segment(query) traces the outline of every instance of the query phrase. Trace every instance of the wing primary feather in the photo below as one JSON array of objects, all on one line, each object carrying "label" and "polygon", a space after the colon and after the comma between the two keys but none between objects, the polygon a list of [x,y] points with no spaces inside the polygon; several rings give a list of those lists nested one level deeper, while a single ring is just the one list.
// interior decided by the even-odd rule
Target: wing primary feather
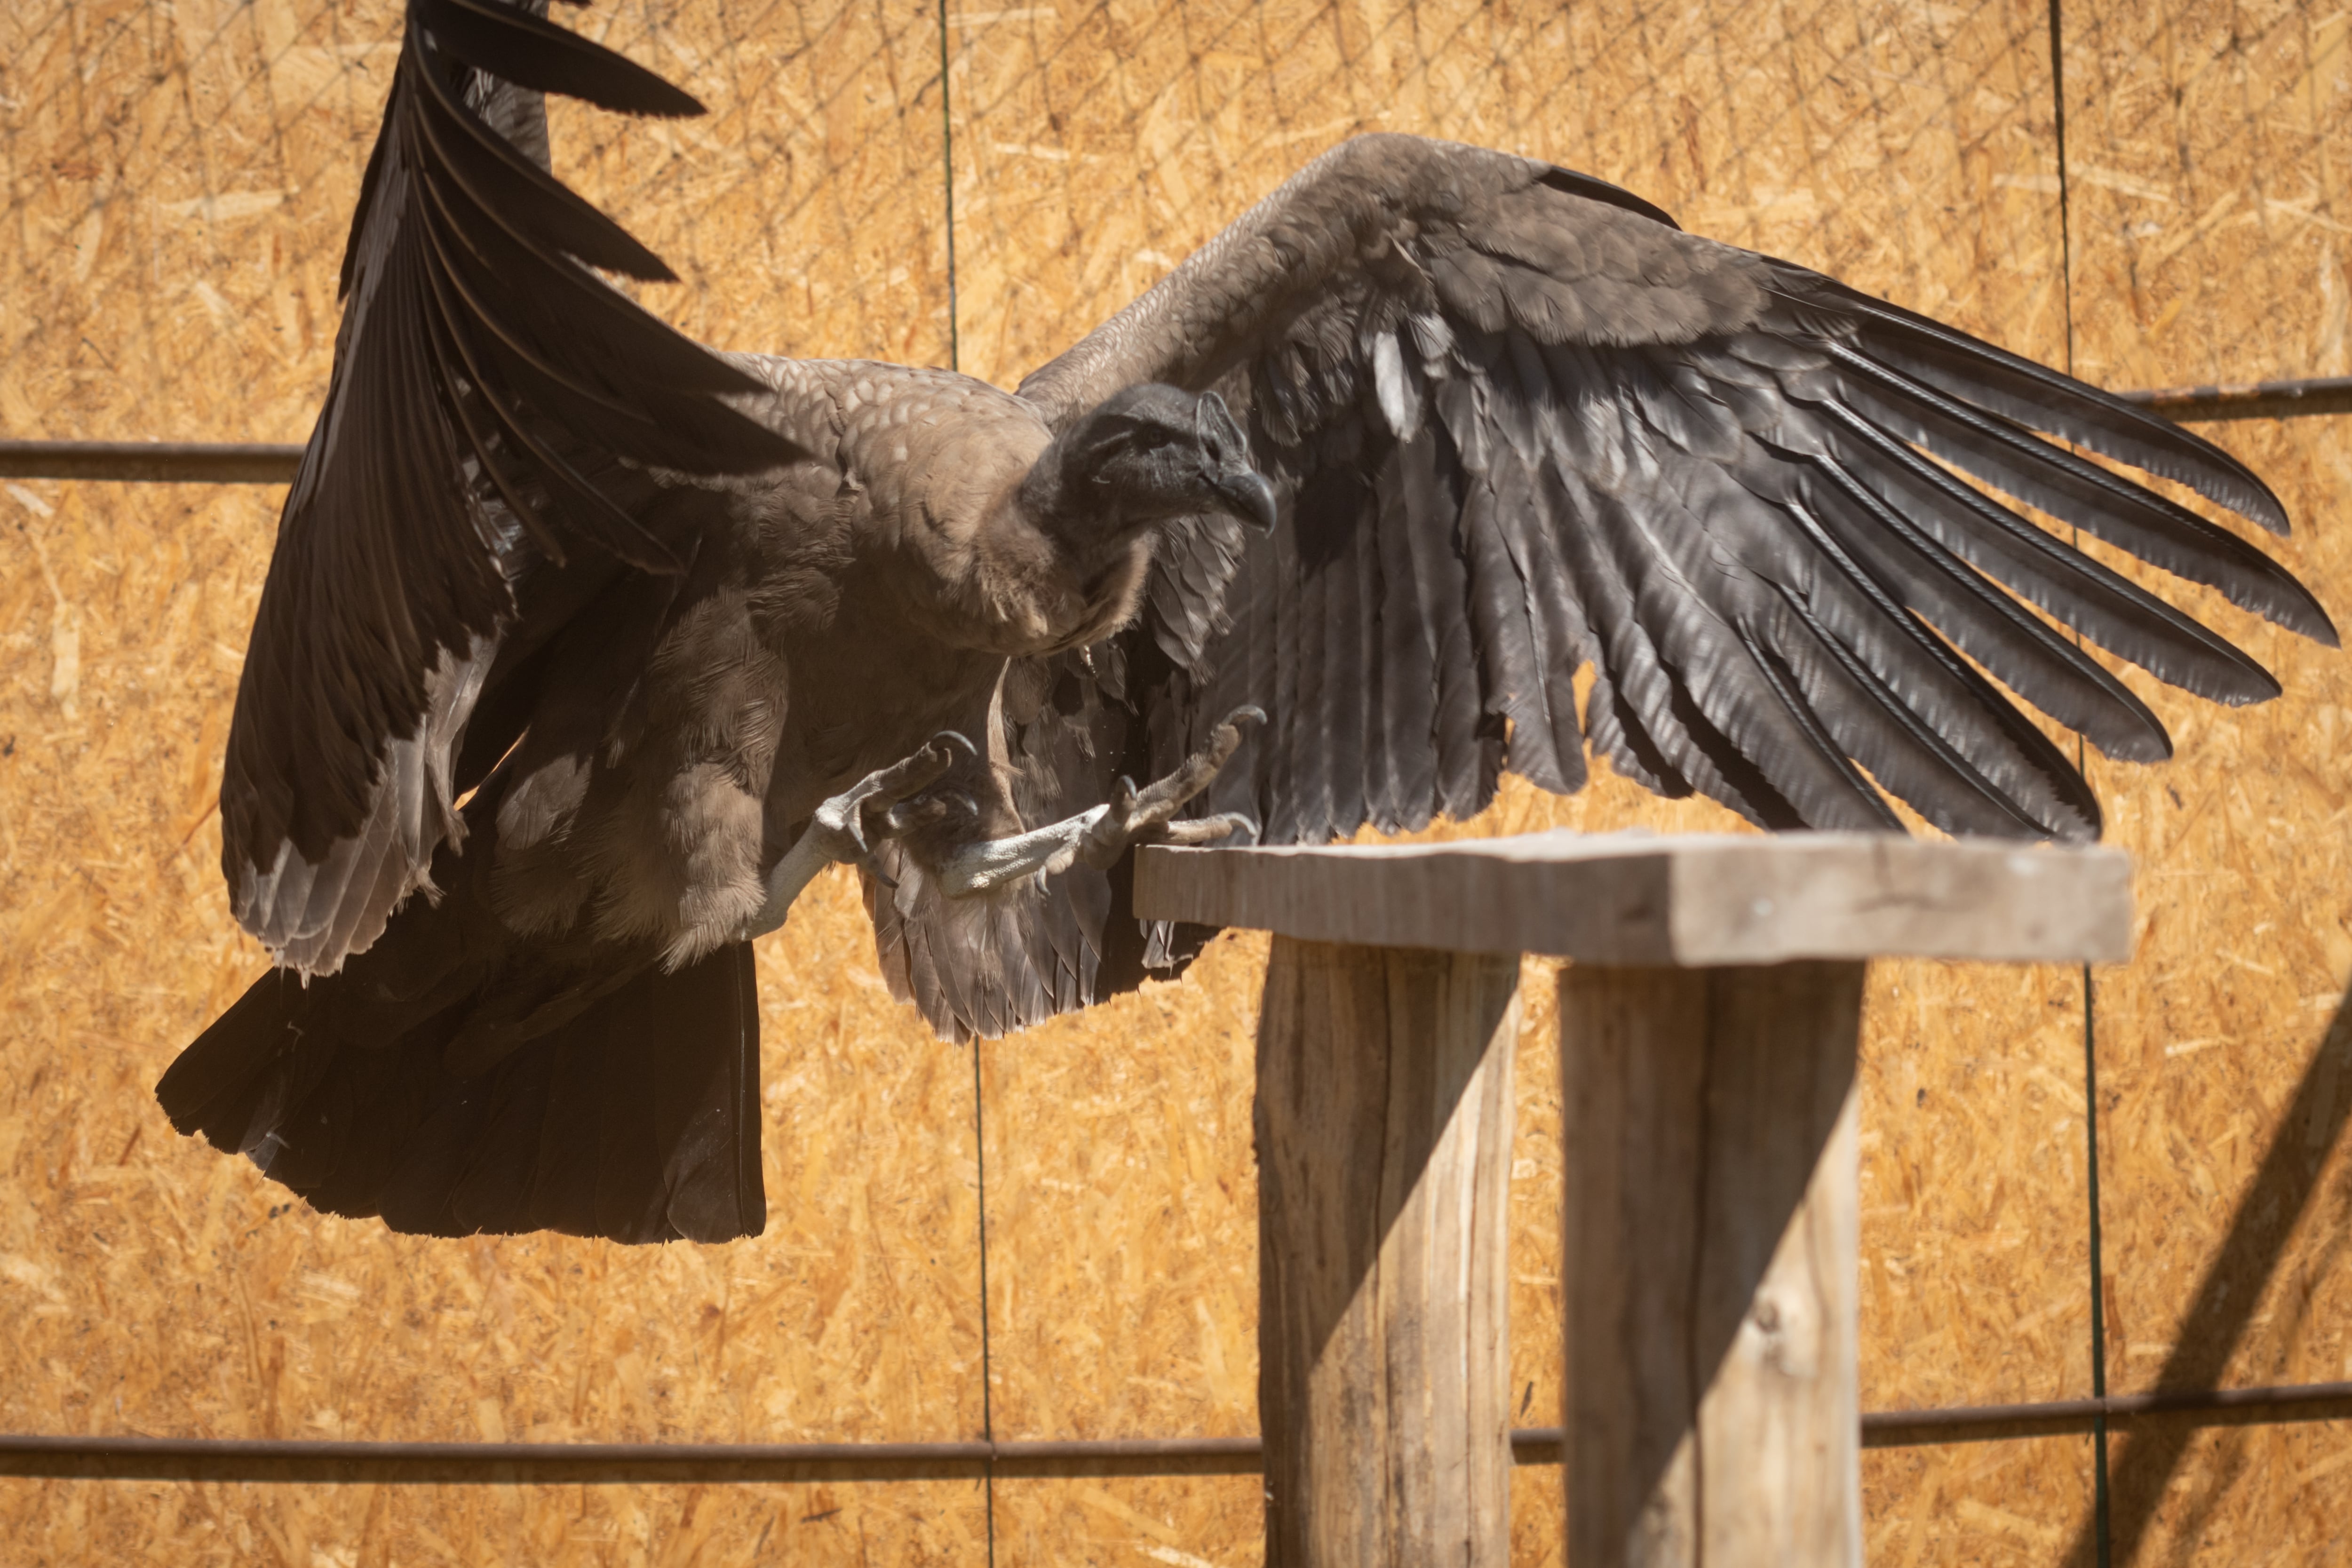
[{"label": "wing primary feather", "polygon": [[[1916,521],[1937,531],[1940,542],[2095,640],[2168,682],[2232,706],[2266,700],[2281,690],[2273,676],[2243,651],[2111,570],[1955,479],[1883,431],[1856,411],[1828,404],[1829,416],[1886,462],[1880,474],[1899,474],[1949,505],[1921,508]],[[1877,505],[1891,527],[1907,527],[1889,507]],[[1993,531],[1965,526],[1970,520]]]},{"label": "wing primary feather", "polygon": [[1327,842],[1335,829],[1331,785],[1333,701],[1327,643],[1336,628],[1329,624],[1328,563],[1318,540],[1306,535],[1327,525],[1319,517],[1297,516],[1285,537],[1291,546],[1283,554],[1293,632],[1286,643],[1292,673],[1286,684],[1293,692],[1290,718],[1292,769],[1286,792],[1292,818],[1290,830],[1301,842]]},{"label": "wing primary feather", "polygon": [[[1583,594],[1594,636],[1598,676],[1592,695],[1596,705],[1608,693],[1601,720],[1587,720],[1596,744],[1660,794],[1677,798],[1696,790],[1717,798],[1759,826],[1775,826],[1771,803],[1749,797],[1717,764],[1714,752],[1694,732],[1693,724],[1708,725],[1643,617],[1638,594],[1621,556],[1625,533],[1640,538],[1641,531],[1582,471],[1562,467],[1554,470],[1586,526],[1567,533],[1559,542],[1570,552],[1570,570]],[[1801,817],[1792,814],[1780,826],[1803,826]]]},{"label": "wing primary feather", "polygon": [[[1866,568],[1884,590],[1920,613],[1961,648],[2053,718],[2085,734],[2108,755],[2133,761],[2157,761],[2172,754],[2169,738],[2152,710],[2114,676],[1868,491],[1837,463],[1822,463],[1826,493],[1807,495],[1817,518],[1848,552],[1871,559]],[[1904,552],[1900,563],[1887,559],[1889,550]]]},{"label": "wing primary feather", "polygon": [[2328,646],[2336,646],[2336,632],[2323,608],[2294,577],[2246,542],[2151,492],[2019,429],[2004,418],[1969,406],[1838,343],[1827,350],[1838,363],[1889,396],[1874,396],[1848,384],[1847,400],[1855,412],[2007,491],[2185,579],[2215,587],[2241,606]]},{"label": "wing primary feather", "polygon": [[572,97],[611,110],[662,118],[697,117],[707,111],[698,100],[657,75],[599,44],[529,12],[492,0],[412,0],[413,10],[445,50],[465,63],[526,88]]},{"label": "wing primary feather", "polygon": [[520,418],[486,391],[489,385],[452,313],[449,302],[440,295],[441,279],[431,270],[433,300],[446,341],[456,349],[471,384],[486,390],[482,402],[497,420],[503,437],[535,462],[544,481],[577,504],[564,510],[565,522],[631,565],[656,574],[674,574],[683,569],[675,553],[577,471],[573,466],[526,429]]},{"label": "wing primary feather", "polygon": [[1552,793],[1566,793],[1544,688],[1543,663],[1528,603],[1527,584],[1509,553],[1504,516],[1533,506],[1534,489],[1527,465],[1515,459],[1497,462],[1489,483],[1474,483],[1464,506],[1459,528],[1469,552],[1472,574],[1472,624],[1490,689],[1489,709],[1510,720],[1508,753],[1511,769]]},{"label": "wing primary feather", "polygon": [[[1433,748],[1435,768],[1433,805],[1439,813],[1461,820],[1473,813],[1477,794],[1479,700],[1475,677],[1475,656],[1467,612],[1468,577],[1455,539],[1463,481],[1463,468],[1450,436],[1441,442],[1426,421],[1420,434],[1402,446],[1406,536],[1413,554],[1412,581],[1419,593],[1423,623],[1432,630],[1435,641]],[[1440,388],[1440,417],[1448,417],[1444,405],[1451,392]]]},{"label": "wing primary feather", "polygon": [[[1671,723],[1667,731],[1685,751],[1679,764],[1697,788],[1757,826],[1773,832],[1826,826],[1843,829],[1865,828],[1879,826],[1869,801],[1854,794],[1835,770],[1823,766],[1828,776],[1838,781],[1838,803],[1860,806],[1862,816],[1817,816],[1798,806],[1777,776],[1720,730],[1704,709],[1681,671],[1665,665],[1660,669],[1665,684],[1664,715]],[[1654,726],[1660,724],[1661,715],[1654,710],[1645,720]],[[1774,710],[1793,725],[1794,718],[1775,707]],[[1828,804],[1818,793],[1814,792],[1817,805]],[[1805,755],[1814,757],[1810,744]]]},{"label": "wing primary feather", "polygon": [[1902,823],[1877,789],[1847,755],[1845,748],[1832,736],[1797,683],[1793,674],[1773,652],[1743,628],[1738,637],[1775,699],[1833,776],[1842,779],[1855,800],[1886,829],[1904,832]]},{"label": "wing primary feather", "polygon": [[[568,557],[558,537],[539,515],[539,509],[522,491],[521,482],[508,471],[501,445],[493,432],[485,429],[478,418],[474,396],[452,379],[444,364],[435,364],[435,374],[442,391],[444,405],[455,412],[485,478],[538,548],[559,569],[567,563]],[[441,359],[463,362],[437,308],[425,314]]]},{"label": "wing primary feather", "polygon": [[1154,768],[1162,773],[1176,766],[1205,736],[1205,727],[1215,717],[1254,702],[1270,715],[1265,741],[1244,749],[1252,793],[1246,807],[1256,816],[1265,843],[1289,842],[1277,835],[1276,802],[1283,748],[1274,743],[1274,735],[1288,733],[1283,716],[1278,649],[1280,608],[1278,548],[1276,540],[1259,534],[1247,540],[1240,582],[1247,587],[1248,604],[1241,626],[1241,658],[1221,659],[1212,687],[1217,700],[1209,710],[1195,705],[1154,731]]},{"label": "wing primary feather", "polygon": [[1622,208],[1679,232],[1682,226],[1668,212],[1632,192],[1593,176],[1554,166],[1546,168],[1538,178],[1541,184],[1565,193]]},{"label": "wing primary feather", "polygon": [[1359,655],[1363,674],[1361,716],[1363,737],[1360,773],[1367,821],[1378,831],[1393,832],[1402,813],[1399,798],[1397,753],[1401,743],[1391,724],[1395,709],[1391,688],[1406,674],[1389,653],[1397,631],[1386,620],[1391,597],[1381,513],[1385,503],[1376,475],[1389,471],[1393,460],[1393,442],[1381,453],[1375,473],[1362,492],[1356,536],[1348,551],[1357,569]]},{"label": "wing primary feather", "polygon": [[[421,167],[438,163],[484,210],[510,212],[517,225],[546,231],[559,246],[585,262],[646,281],[677,281],[675,272],[607,216],[524,156],[462,104],[453,89],[422,58],[412,74],[424,84],[412,123],[436,157],[417,160]],[[483,188],[495,183],[495,194]]]},{"label": "wing primary feather", "polygon": [[1509,538],[1528,596],[1530,620],[1538,635],[1538,653],[1554,743],[1553,763],[1567,794],[1581,789],[1588,780],[1584,735],[1578,713],[1575,687],[1577,672],[1589,657],[1592,639],[1569,573],[1554,542],[1560,530],[1580,526],[1553,470],[1548,466],[1536,476],[1541,511],[1532,510]]},{"label": "wing primary feather", "polygon": [[[1848,683],[1912,750],[1925,755],[1932,764],[1925,774],[1905,766],[1900,754],[1870,737],[1859,704],[1841,704],[1833,710],[1842,721],[1842,746],[1876,770],[1879,783],[1907,799],[1937,826],[1948,832],[1981,832],[2036,837],[2068,837],[2062,826],[2042,820],[1990,776],[1948,736],[1928,721],[1841,637],[1822,622],[1803,595],[1786,584],[1773,584],[1788,610],[1831,660]],[[1965,798],[1953,800],[1937,787],[1958,782]],[[1971,801],[1992,808],[1991,818],[1967,809]]]},{"label": "wing primary feather", "polygon": [[1433,654],[1432,631],[1418,591],[1411,535],[1412,528],[1401,482],[1407,454],[1400,444],[1391,447],[1382,461],[1387,482],[1376,484],[1374,523],[1383,593],[1377,622],[1381,640],[1383,754],[1388,777],[1389,806],[1381,826],[1384,832],[1425,827],[1436,785],[1435,723],[1438,679]]},{"label": "wing primary feather", "polygon": [[1376,735],[1368,721],[1368,711],[1376,702],[1380,670],[1366,644],[1369,585],[1366,580],[1368,552],[1356,547],[1373,498],[1359,485],[1346,491],[1349,503],[1349,537],[1321,565],[1328,625],[1324,640],[1324,678],[1330,720],[1324,737],[1327,749],[1326,776],[1331,816],[1328,829],[1334,839],[1351,837],[1367,818]]},{"label": "wing primary feather", "polygon": [[[1582,732],[1575,710],[1574,680],[1590,637],[1572,595],[1570,578],[1553,543],[1560,530],[1580,525],[1552,466],[1559,449],[1530,432],[1530,446],[1546,449],[1541,457],[1510,470],[1508,494],[1499,494],[1495,519],[1504,554],[1517,580],[1521,613],[1511,624],[1526,627],[1530,650],[1528,675],[1532,689],[1522,699],[1538,721],[1515,728],[1511,742],[1513,767],[1540,787],[1560,794],[1573,793],[1586,782]],[[1564,416],[1574,392],[1553,380],[1551,361],[1533,345],[1515,337],[1509,361],[1523,395],[1540,418],[1547,416],[1554,425]]]},{"label": "wing primary feather", "polygon": [[[568,353],[597,354],[622,386],[636,387],[649,377],[656,384],[691,392],[755,394],[769,390],[763,382],[681,334],[570,259],[538,247],[494,207],[484,208],[459,181],[444,181],[428,169],[418,182],[453,238],[462,245],[488,277],[505,285],[506,306],[574,341],[565,341]],[[578,317],[567,320],[563,307],[521,282],[553,284],[567,305],[596,321],[602,335],[578,339]],[[701,407],[741,420],[730,407],[705,403]],[[452,203],[459,200],[483,221],[471,223]],[[772,443],[782,438],[757,425],[751,426]]]},{"label": "wing primary feather", "polygon": [[[1299,802],[1298,774],[1305,763],[1300,742],[1307,732],[1300,718],[1298,643],[1300,633],[1299,585],[1294,531],[1281,530],[1273,537],[1263,559],[1266,590],[1274,604],[1269,621],[1269,691],[1276,705],[1268,708],[1269,728],[1279,727],[1283,743],[1268,748],[1273,763],[1267,781],[1266,833],[1273,843],[1302,842],[1306,835]],[[1202,725],[1214,721],[1202,714]]]},{"label": "wing primary feather", "polygon": [[[2101,815],[2095,798],[2079,772],[2032,722],[1914,617],[1893,603],[1864,568],[1835,542],[1827,528],[1801,502],[1786,508],[1822,553],[1850,583],[1874,599],[1885,622],[1901,631],[1974,701],[1982,713],[1998,723],[2028,763],[2055,787],[2062,803],[2081,815],[2095,837]],[[1800,611],[1810,623],[1815,619],[1808,609]]]},{"label": "wing primary feather", "polygon": [[2029,426],[2080,444],[2146,471],[2184,484],[2279,535],[2288,533],[2289,519],[2274,493],[2238,459],[2204,438],[2116,395],[1904,309],[1822,279],[1838,306],[1864,318],[1862,340],[1872,357],[1900,360],[1900,367],[1957,397]]},{"label": "wing primary feather", "polygon": [[517,335],[469,285],[465,271],[452,254],[441,225],[428,222],[421,225],[439,265],[431,270],[436,286],[446,285],[465,309],[462,315],[445,307],[445,317],[476,321],[489,336],[507,370],[522,373],[514,377],[552,413],[567,414],[619,450],[641,451],[662,443],[667,434],[647,418],[562,369]]}]

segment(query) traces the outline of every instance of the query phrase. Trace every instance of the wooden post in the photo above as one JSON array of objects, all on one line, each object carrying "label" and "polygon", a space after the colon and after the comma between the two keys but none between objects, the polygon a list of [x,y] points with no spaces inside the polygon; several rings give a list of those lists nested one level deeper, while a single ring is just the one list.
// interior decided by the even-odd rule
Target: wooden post
[{"label": "wooden post", "polygon": [[2130,864],[2117,852],[1848,834],[1662,837],[1554,834],[1432,845],[1140,850],[1134,893],[1139,916],[1275,931],[1260,1045],[1262,1418],[1267,1460],[1269,1563],[1280,1567],[1503,1563],[1507,1418],[1504,1308],[1512,958],[1457,956],[1532,952],[1573,959],[1560,987],[1568,1185],[1569,1566],[1859,1564],[1856,1142],[1853,1090],[1864,962],[1877,954],[2022,962],[2109,962],[2129,956]]},{"label": "wooden post", "polygon": [[1864,964],[1848,961],[1693,971],[1571,965],[1560,978],[1566,1231],[1568,1565],[1571,1568],[1685,1568],[1791,1563],[1860,1566],[1861,1543],[1856,1350],[1858,1212],[1854,1077]]},{"label": "wooden post", "polygon": [[1507,1237],[1518,956],[1325,945],[1276,937],[1268,971],[1259,1037],[1256,1120],[1261,1222],[1261,1419],[1265,1440],[1269,1568],[1358,1568],[1369,1564],[1504,1565],[1508,1560],[1509,1419]]}]

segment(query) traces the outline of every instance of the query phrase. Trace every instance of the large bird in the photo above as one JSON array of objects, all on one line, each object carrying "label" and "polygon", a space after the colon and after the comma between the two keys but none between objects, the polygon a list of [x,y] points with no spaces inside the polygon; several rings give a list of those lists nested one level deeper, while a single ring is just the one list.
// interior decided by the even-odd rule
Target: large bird
[{"label": "large bird", "polygon": [[2221,450],[2123,401],[1801,268],[1683,233],[1659,208],[1603,182],[1522,158],[1403,135],[1364,136],[1328,152],[1013,394],[943,370],[715,353],[671,332],[598,274],[667,278],[658,260],[549,174],[542,92],[646,115],[698,111],[675,87],[544,19],[544,1],[415,0],[342,267],[345,309],[329,397],[288,499],[237,696],[222,789],[224,865],[236,916],[279,963],[183,1054],[158,1088],[175,1126],[244,1153],[318,1208],[436,1235],[550,1228],[631,1241],[730,1238],[762,1226],[751,945],[825,864],[859,865],[887,976],[946,1035],[997,1035],[1180,968],[1207,933],[1139,924],[1129,905],[1129,847],[1139,840],[1311,842],[1477,812],[1507,769],[1560,793],[1584,782],[1586,744],[1662,795],[1705,794],[1765,827],[1899,829],[1889,795],[1948,832],[2083,840],[2099,832],[2099,805],[2069,758],[1993,681],[2121,759],[2169,754],[2158,718],[2062,627],[2201,698],[2247,704],[2279,688],[2233,645],[2012,510],[2005,496],[2328,644],[2336,633],[2315,599],[2257,548],[2072,447],[2172,480],[2277,533],[2288,521],[2270,489]]}]

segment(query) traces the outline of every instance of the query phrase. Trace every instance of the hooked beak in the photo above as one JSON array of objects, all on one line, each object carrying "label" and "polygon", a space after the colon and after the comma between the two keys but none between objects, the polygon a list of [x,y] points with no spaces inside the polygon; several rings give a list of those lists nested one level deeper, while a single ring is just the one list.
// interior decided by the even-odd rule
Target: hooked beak
[{"label": "hooked beak", "polygon": [[[1237,458],[1232,467],[1214,469],[1210,476],[1211,487],[1234,517],[1270,532],[1277,520],[1277,500],[1272,486],[1265,478]],[[1246,454],[1247,440],[1218,393],[1203,393],[1196,405],[1196,432],[1203,455],[1220,451]]]},{"label": "hooked beak", "polygon": [[1255,525],[1260,531],[1271,531],[1277,520],[1277,500],[1272,484],[1256,471],[1245,468],[1216,474],[1212,482],[1216,493],[1234,517]]}]

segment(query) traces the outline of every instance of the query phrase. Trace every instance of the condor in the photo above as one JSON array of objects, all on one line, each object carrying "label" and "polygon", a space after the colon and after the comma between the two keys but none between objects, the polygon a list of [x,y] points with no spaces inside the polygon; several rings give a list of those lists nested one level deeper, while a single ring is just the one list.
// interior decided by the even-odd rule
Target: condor
[{"label": "condor", "polygon": [[1311,842],[1477,812],[1508,769],[1553,792],[1580,787],[1590,747],[1661,794],[1709,795],[1763,826],[1901,830],[1890,794],[1948,833],[2084,839],[2100,808],[2077,770],[2008,692],[2121,759],[2169,754],[2159,719],[2062,628],[2206,700],[2259,702],[2276,683],[2234,646],[2003,504],[2004,495],[2317,640],[2336,636],[2315,599],[2257,548],[2072,447],[2177,482],[2273,532],[2287,520],[2265,485],[2218,448],[2114,397],[1803,268],[1684,233],[1657,207],[1602,182],[1515,156],[1400,135],[1353,140],[1316,160],[1143,296],[1010,393],[943,370],[713,353],[667,330],[600,277],[669,278],[660,261],[549,173],[543,92],[646,115],[699,112],[694,100],[621,58],[501,0],[411,0],[396,79],[350,236],[334,380],[285,510],[237,697],[223,785],[224,866],[235,914],[280,963],[183,1054],[158,1088],[175,1126],[241,1152],[320,1209],[435,1235],[551,1228],[633,1241],[745,1236],[762,1226],[751,946],[826,863],[860,867],[887,975],[946,1035],[1000,1034],[1182,967],[1202,933],[1139,924],[1127,897],[1137,842]]}]

